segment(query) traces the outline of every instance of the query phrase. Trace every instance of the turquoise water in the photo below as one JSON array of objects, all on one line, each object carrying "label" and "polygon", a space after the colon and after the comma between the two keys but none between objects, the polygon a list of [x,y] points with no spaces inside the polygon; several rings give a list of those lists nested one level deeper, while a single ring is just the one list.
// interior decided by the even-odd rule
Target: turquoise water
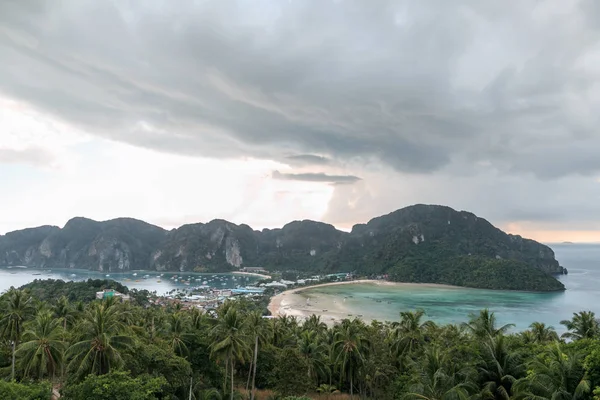
[{"label": "turquoise water", "polygon": [[[552,245],[559,262],[569,270],[569,274],[560,278],[568,290],[558,293],[531,293],[469,289],[421,288],[401,288],[389,286],[359,285],[346,285],[316,288],[306,291],[307,295],[318,292],[342,298],[347,297],[343,304],[352,315],[362,314],[365,318],[381,320],[398,320],[399,311],[425,309],[428,318],[440,323],[456,323],[468,320],[469,314],[486,307],[494,311],[501,323],[515,323],[518,330],[526,329],[532,321],[544,322],[561,331],[560,320],[571,318],[573,312],[590,309],[600,315],[600,245],[561,245]],[[81,270],[41,270],[14,268],[0,268],[0,293],[12,286],[18,287],[37,279],[85,280],[90,279],[114,279],[131,288],[144,289],[164,294],[174,289],[190,289],[206,281],[208,286],[219,288],[231,288],[255,284],[257,277],[226,274],[164,273],[161,278],[157,272],[141,271],[125,273],[111,273],[109,277],[104,273]],[[190,285],[170,279],[176,275],[190,281]],[[148,273],[149,279],[143,278]]]},{"label": "turquoise water", "polygon": [[[84,270],[71,270],[63,269],[41,270],[26,268],[13,268],[1,267],[0,272],[0,293],[13,286],[19,287],[36,279],[61,279],[67,281],[81,281],[89,279],[111,279],[119,282],[130,288],[143,289],[156,292],[160,295],[165,294],[174,289],[179,290],[188,289],[202,285],[205,281],[207,286],[223,289],[255,284],[259,278],[245,275],[221,274],[178,273],[176,272],[162,273],[154,271],[135,271],[124,273],[110,273],[108,277],[103,273]],[[181,279],[189,282],[188,286]],[[145,274],[149,277],[144,278]],[[175,276],[179,277],[172,280]]]},{"label": "turquoise water", "polygon": [[311,294],[319,293],[344,298],[344,307],[353,315],[362,314],[367,319],[397,321],[401,311],[422,309],[426,311],[427,318],[439,323],[460,323],[468,320],[470,313],[475,313],[486,307],[495,312],[500,323],[515,323],[515,330],[525,330],[533,321],[540,321],[553,326],[560,332],[565,330],[559,323],[562,319],[570,319],[574,311],[591,310],[600,315],[600,245],[561,245],[552,246],[560,263],[569,270],[569,274],[560,278],[568,290],[557,293],[533,293],[457,288],[406,288],[363,284],[331,286],[311,289],[304,292],[309,298]]}]

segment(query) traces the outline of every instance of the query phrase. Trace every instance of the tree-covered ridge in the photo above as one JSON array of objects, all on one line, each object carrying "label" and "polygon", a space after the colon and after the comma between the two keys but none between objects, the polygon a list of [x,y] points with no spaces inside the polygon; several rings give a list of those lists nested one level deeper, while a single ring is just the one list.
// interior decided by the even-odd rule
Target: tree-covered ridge
[{"label": "tree-covered ridge", "polygon": [[89,302],[95,299],[96,293],[108,289],[112,289],[123,294],[129,295],[132,301],[138,305],[147,305],[150,294],[149,290],[141,289],[130,289],[122,284],[113,280],[105,279],[89,279],[85,281],[65,281],[58,279],[37,279],[32,282],[25,284],[20,288],[28,291],[32,297],[45,302],[52,301],[62,298],[71,303]]},{"label": "tree-covered ridge", "polygon": [[486,289],[495,289],[531,291],[556,291],[565,290],[564,285],[553,277],[520,261],[489,258],[478,256],[441,257],[437,259],[430,255],[421,258],[413,257],[408,257],[397,264],[390,272],[390,279],[401,282],[434,283]]},{"label": "tree-covered ridge", "polygon": [[[561,285],[530,270],[536,269],[551,275],[565,273],[550,248],[535,241],[504,233],[485,220],[467,212],[459,212],[444,206],[414,205],[374,219],[367,223],[354,226],[351,232],[342,232],[327,224],[311,221],[294,221],[281,228],[256,231],[245,225],[238,225],[222,220],[215,220],[205,224],[189,224],[170,231],[133,219],[119,219],[101,222],[78,218],[69,221],[64,228],[44,227],[14,232],[0,237],[0,265],[22,265],[43,268],[80,268],[107,271],[123,271],[135,269],[210,272],[225,272],[247,267],[256,267],[274,271],[296,270],[308,274],[318,273],[355,272],[362,275],[393,273],[397,276],[414,277],[413,281],[426,281],[432,283],[448,283],[436,279],[452,269],[463,275],[460,280],[465,286],[513,289],[508,280],[500,278],[494,285],[490,280],[476,275],[483,271],[495,276],[510,267],[514,270],[522,267],[525,279],[519,290],[557,290]],[[416,276],[410,271],[416,261],[429,272]],[[514,262],[491,262],[491,260],[506,260]]]},{"label": "tree-covered ridge", "polygon": [[438,325],[428,320],[422,311],[402,311],[397,322],[374,322],[366,324],[360,320],[345,320],[330,328],[315,315],[303,322],[290,317],[264,319],[261,307],[244,300],[228,301],[213,315],[203,314],[197,309],[185,309],[176,304],[167,307],[141,306],[113,299],[74,304],[63,298],[41,301],[26,290],[12,289],[0,297],[0,378],[0,399],[50,399],[52,388],[66,399],[116,399],[123,400],[182,399],[232,399],[395,399],[500,399],[554,400],[560,399],[593,400],[600,394],[600,325],[593,312],[577,312],[571,320],[560,321],[568,330],[561,339],[553,328],[540,323],[533,323],[528,331],[512,334],[510,325],[499,326],[493,313],[487,310],[471,316],[468,323],[457,325]]}]

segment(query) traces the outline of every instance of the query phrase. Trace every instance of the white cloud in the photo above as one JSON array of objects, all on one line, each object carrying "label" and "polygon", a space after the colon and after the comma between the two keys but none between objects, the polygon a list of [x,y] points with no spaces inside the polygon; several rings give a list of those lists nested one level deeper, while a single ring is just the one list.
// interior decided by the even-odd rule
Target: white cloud
[{"label": "white cloud", "polygon": [[[0,210],[0,232],[45,224],[63,225],[70,217],[83,216],[101,220],[124,216],[142,219],[169,228],[192,222],[205,222],[217,218],[223,218],[238,223],[246,223],[256,228],[280,226],[292,219],[300,218],[321,219],[334,189],[324,183],[279,181],[270,179],[273,169],[289,170],[288,166],[271,161],[251,159],[237,160],[219,160],[175,155],[92,137],[15,102],[3,101],[0,105],[0,113],[8,129],[3,130],[0,151],[0,162],[11,162],[12,166],[5,165],[0,172],[3,182],[3,206]],[[32,148],[53,156],[52,160],[46,160],[39,154],[32,153],[25,157],[25,153]],[[13,159],[8,160],[9,150],[14,152]],[[141,121],[137,126],[149,128]]]},{"label": "white cloud", "polygon": [[19,164],[28,164],[48,168],[62,168],[69,164],[77,154],[69,151],[72,147],[91,141],[90,136],[76,132],[66,124],[59,121],[53,117],[35,110],[25,103],[0,97],[0,166],[4,163]]}]

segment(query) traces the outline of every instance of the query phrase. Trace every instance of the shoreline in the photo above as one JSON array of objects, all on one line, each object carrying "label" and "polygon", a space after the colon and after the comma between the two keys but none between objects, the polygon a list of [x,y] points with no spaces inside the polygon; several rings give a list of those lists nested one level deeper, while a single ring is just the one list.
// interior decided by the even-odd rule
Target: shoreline
[{"label": "shoreline", "polygon": [[236,275],[261,277],[267,279],[271,279],[271,275],[239,271],[211,272],[180,271],[158,270],[153,270],[135,269],[120,271],[103,271],[80,268],[52,267],[24,266],[10,266],[0,265],[0,270],[7,270],[16,269],[22,271],[26,270],[33,271],[47,271],[70,272],[78,272],[92,274],[98,274],[103,275],[108,274],[117,276],[124,275],[129,275],[142,273],[151,275],[160,274],[178,275],[179,276],[188,275],[192,276],[197,275],[201,276],[218,275]]},{"label": "shoreline", "polygon": [[[268,305],[268,309],[272,316],[291,315],[289,316],[306,317],[313,314],[329,317],[324,322],[329,323],[338,319],[345,311],[344,307],[336,303],[337,310],[331,312],[327,309],[317,310],[309,310],[309,299],[306,300],[306,307],[302,308],[299,303],[306,299],[302,296],[302,292],[320,287],[344,285],[355,284],[370,284],[380,286],[392,286],[400,288],[434,288],[457,289],[464,289],[463,287],[443,284],[397,282],[369,279],[359,279],[359,280],[336,282],[332,282],[307,286],[286,290],[272,297]],[[345,313],[348,317],[354,315]],[[363,315],[357,315],[359,318]]]},{"label": "shoreline", "polygon": [[250,272],[236,271],[235,272],[231,272],[232,274],[237,275],[253,276],[260,277],[267,279],[271,279],[273,278],[269,275],[257,273]]}]

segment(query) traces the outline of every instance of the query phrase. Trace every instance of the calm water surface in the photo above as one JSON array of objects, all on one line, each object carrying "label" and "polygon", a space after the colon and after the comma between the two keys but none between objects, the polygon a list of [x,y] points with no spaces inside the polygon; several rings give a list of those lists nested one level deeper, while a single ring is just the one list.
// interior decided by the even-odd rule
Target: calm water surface
[{"label": "calm water surface", "polygon": [[[223,289],[228,288],[234,288],[238,285],[242,286],[251,285],[257,282],[259,277],[228,274],[203,274],[186,272],[182,273],[173,272],[161,273],[154,271],[135,271],[124,273],[110,273],[108,277],[103,273],[84,270],[71,270],[63,269],[43,270],[1,267],[0,272],[0,293],[13,286],[19,287],[36,279],[61,279],[67,281],[83,281],[89,279],[111,279],[119,282],[130,288],[143,289],[155,291],[159,294],[164,294],[174,289],[190,289],[195,286],[201,286],[205,281],[207,286]],[[189,280],[188,286],[180,279]],[[171,279],[177,275],[178,279]],[[143,277],[148,274],[148,278]]]},{"label": "calm water surface", "polygon": [[317,294],[339,298],[347,297],[344,301],[344,305],[352,315],[363,314],[367,319],[388,320],[393,321],[399,319],[399,311],[424,309],[428,318],[439,323],[457,323],[467,321],[470,313],[474,313],[486,307],[495,312],[500,323],[515,323],[517,331],[525,329],[535,320],[554,326],[560,333],[565,329],[559,324],[560,320],[572,318],[572,313],[590,309],[600,316],[600,245],[561,244],[552,246],[560,263],[568,269],[569,274],[560,278],[568,290],[558,293],[532,293],[471,289],[413,288],[386,287],[364,284],[332,286],[312,289],[305,292],[306,295]]},{"label": "calm water surface", "polygon": [[[481,309],[487,307],[494,311],[501,323],[515,323],[518,330],[526,329],[532,321],[538,321],[553,325],[559,332],[564,330],[558,323],[563,319],[570,319],[573,313],[584,310],[591,310],[600,315],[600,245],[561,244],[552,246],[560,263],[569,270],[569,274],[560,278],[568,290],[558,293],[530,293],[468,289],[422,288],[403,288],[367,285],[346,285],[317,288],[306,292],[341,298],[349,296],[344,302],[350,313],[361,314],[370,319],[385,320],[397,320],[400,311],[422,308],[426,311],[428,318],[440,323],[456,323],[466,321],[470,313],[477,312]],[[161,278],[157,272],[137,271],[137,277],[130,273],[111,273],[109,278],[118,281],[131,288],[145,289],[163,294],[173,289],[187,289],[207,282],[208,286],[219,288],[231,288],[254,284],[258,277],[224,274],[164,273]],[[82,270],[42,270],[11,268],[0,268],[0,293],[12,286],[18,287],[37,279],[87,280],[107,278],[105,273]],[[170,279],[176,275],[187,280],[191,278],[189,287],[179,280]],[[147,273],[150,278],[143,278]]]}]

